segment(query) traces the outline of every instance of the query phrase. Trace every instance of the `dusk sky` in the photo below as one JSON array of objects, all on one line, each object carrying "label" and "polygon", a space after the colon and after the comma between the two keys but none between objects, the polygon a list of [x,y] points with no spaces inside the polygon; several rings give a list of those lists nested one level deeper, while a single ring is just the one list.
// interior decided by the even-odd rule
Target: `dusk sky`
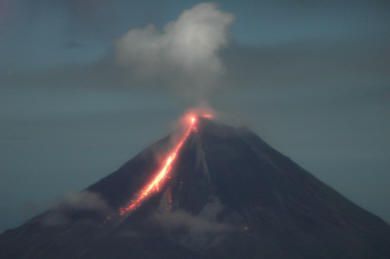
[{"label": "dusk sky", "polygon": [[[80,190],[112,172],[143,149],[170,132],[175,121],[187,108],[198,104],[200,97],[223,116],[225,123],[246,125],[267,142],[354,202],[390,222],[390,171],[390,1],[384,1],[255,0],[227,0],[199,6],[200,1],[52,0],[0,0],[0,198],[0,231],[16,226],[47,208],[68,193]],[[206,43],[181,45],[182,36],[194,31],[207,37]],[[209,23],[193,26],[205,13],[211,17]],[[165,54],[173,50],[180,50],[174,55]]]}]

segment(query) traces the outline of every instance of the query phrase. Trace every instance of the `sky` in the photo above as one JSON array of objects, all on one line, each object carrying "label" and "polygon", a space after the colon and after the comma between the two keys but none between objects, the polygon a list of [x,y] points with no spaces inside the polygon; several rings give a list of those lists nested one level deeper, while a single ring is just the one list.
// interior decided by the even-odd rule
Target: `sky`
[{"label": "sky", "polygon": [[[238,1],[226,0],[203,6],[205,10],[194,9],[201,1],[57,0],[0,0],[0,198],[0,231],[14,227],[49,207],[66,194],[80,190],[110,173],[150,144],[169,133],[175,120],[190,106],[196,104],[193,97],[201,95],[215,109],[234,123],[245,124],[270,144],[354,202],[390,222],[389,190],[390,142],[390,5],[388,1],[246,0]],[[208,40],[202,44],[187,44],[180,35],[194,29]],[[205,13],[211,17],[206,25],[195,18]],[[183,10],[192,10],[187,16]]]}]

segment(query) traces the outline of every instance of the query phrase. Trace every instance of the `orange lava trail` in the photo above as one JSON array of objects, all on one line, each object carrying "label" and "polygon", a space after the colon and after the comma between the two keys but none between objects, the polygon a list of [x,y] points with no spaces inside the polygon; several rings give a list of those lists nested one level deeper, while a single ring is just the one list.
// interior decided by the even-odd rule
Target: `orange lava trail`
[{"label": "orange lava trail", "polygon": [[144,185],[140,191],[136,194],[136,198],[131,201],[128,205],[119,209],[119,214],[124,215],[130,213],[136,209],[146,200],[152,195],[160,190],[162,186],[166,183],[170,176],[171,171],[174,164],[180,152],[186,141],[193,131],[196,130],[196,126],[198,119],[196,115],[192,114],[189,114],[185,116],[187,127],[177,143],[168,153],[164,160],[152,179]]}]

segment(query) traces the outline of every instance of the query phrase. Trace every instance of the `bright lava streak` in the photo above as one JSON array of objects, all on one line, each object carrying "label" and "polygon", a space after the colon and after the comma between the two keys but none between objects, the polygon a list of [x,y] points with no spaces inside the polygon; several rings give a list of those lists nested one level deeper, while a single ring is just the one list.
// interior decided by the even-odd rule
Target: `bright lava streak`
[{"label": "bright lava streak", "polygon": [[146,200],[152,195],[160,190],[162,186],[164,186],[168,179],[169,179],[172,168],[182,148],[192,132],[196,130],[196,127],[198,119],[197,115],[190,113],[185,116],[186,128],[184,132],[180,137],[178,141],[174,147],[170,150],[165,158],[164,158],[160,168],[157,171],[152,179],[144,185],[140,191],[136,194],[136,198],[130,201],[128,205],[119,209],[119,214],[124,215],[130,213],[136,209]]}]

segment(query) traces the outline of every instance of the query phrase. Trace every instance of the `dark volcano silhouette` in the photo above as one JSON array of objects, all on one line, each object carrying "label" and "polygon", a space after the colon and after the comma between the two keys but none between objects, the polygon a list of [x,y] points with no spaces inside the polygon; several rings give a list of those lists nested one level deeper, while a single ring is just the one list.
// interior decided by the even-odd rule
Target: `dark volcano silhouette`
[{"label": "dark volcano silhouette", "polygon": [[128,203],[158,165],[157,155],[165,152],[170,144],[169,137],[162,139],[129,161],[114,173],[99,181],[71,199],[32,219],[18,228],[7,231],[0,236],[0,258],[94,258],[264,258],[268,259],[281,258],[349,258],[353,259],[368,258],[384,259],[390,257],[390,227],[382,220],[354,204],[304,170],[292,161],[275,150],[247,129],[231,127],[208,120],[202,119],[197,132],[191,135],[178,158],[171,178],[167,185],[135,211],[125,217],[118,216],[118,209]]}]

